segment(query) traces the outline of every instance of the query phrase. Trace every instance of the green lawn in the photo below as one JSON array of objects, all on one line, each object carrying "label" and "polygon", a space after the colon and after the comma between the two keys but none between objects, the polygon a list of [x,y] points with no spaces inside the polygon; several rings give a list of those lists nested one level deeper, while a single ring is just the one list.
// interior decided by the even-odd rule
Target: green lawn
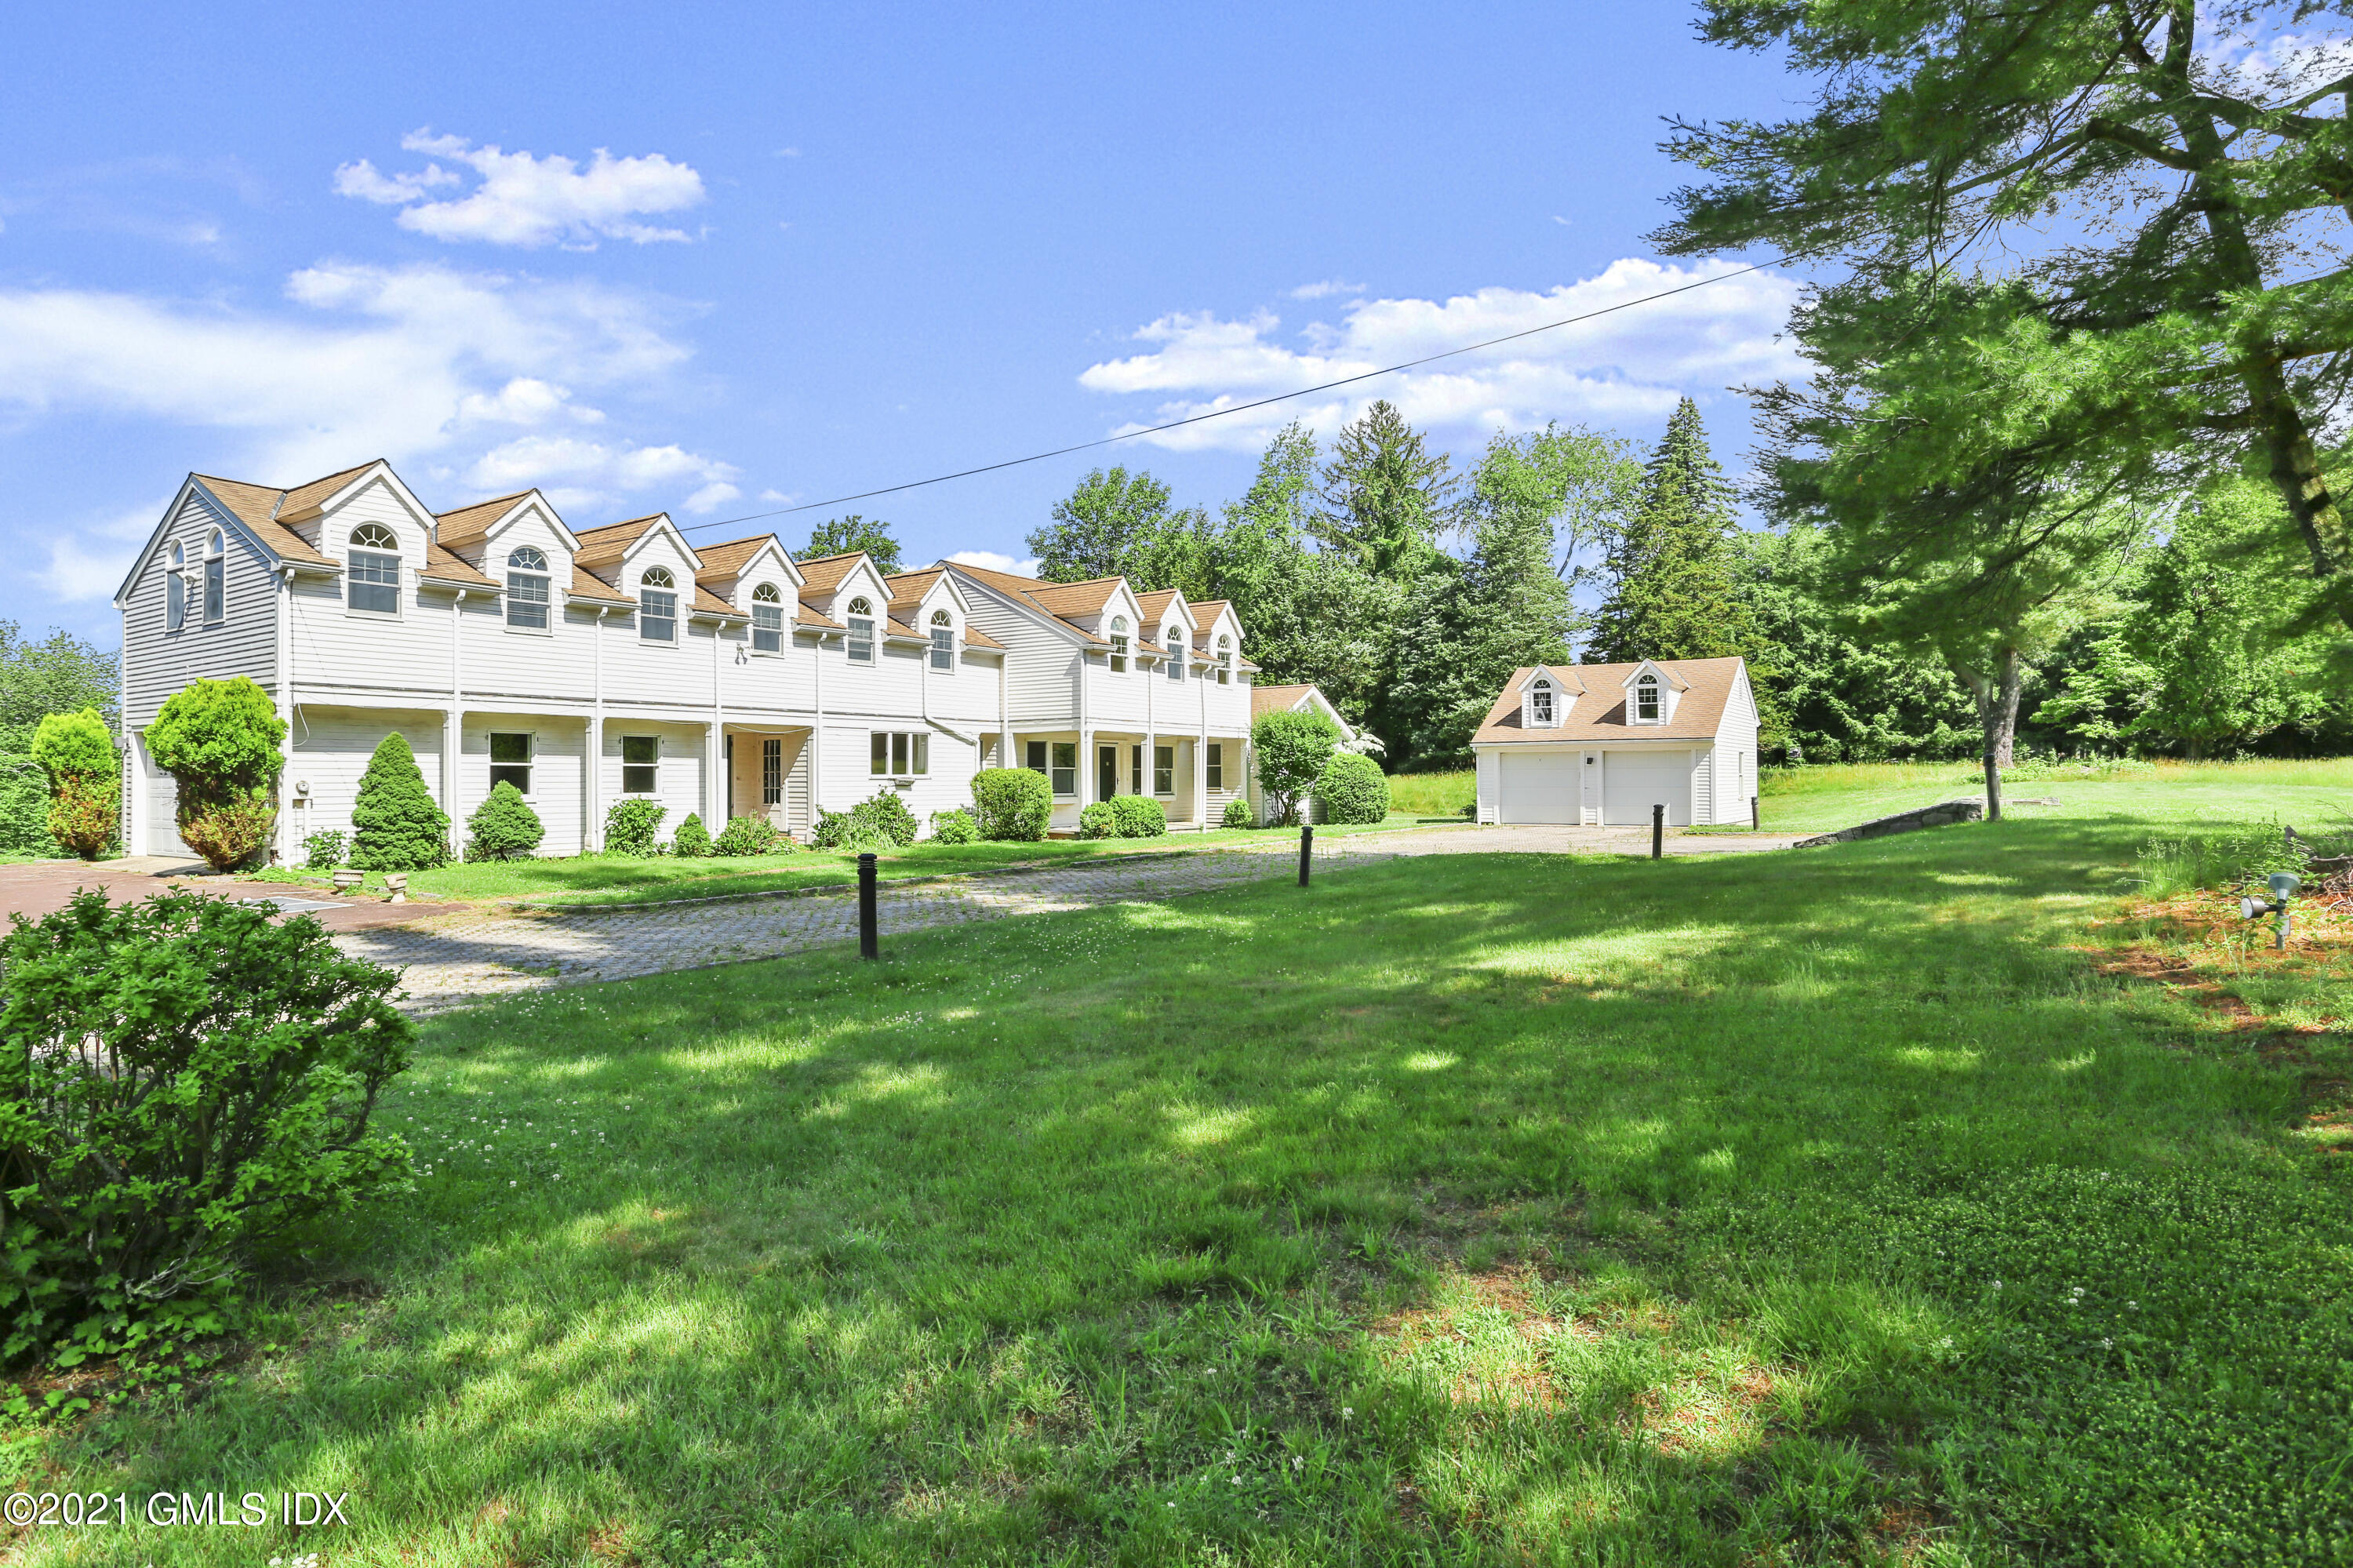
[{"label": "green lawn", "polygon": [[[2063,768],[2030,771],[2005,781],[2004,801],[2022,815],[2047,814],[2053,809],[2028,803],[2054,798],[2068,815],[2157,816],[2183,821],[2281,820],[2315,832],[2340,822],[2353,810],[2353,758],[2310,761],[2264,760],[2233,763],[2158,763],[2153,771],[2087,776]],[[1760,779],[1762,828],[1767,832],[1821,832],[1952,799],[1983,797],[1982,774],[1969,763],[1826,765],[1766,771]]]},{"label": "green lawn", "polygon": [[[2265,1065],[2270,1044],[2156,986],[2102,977],[2080,951],[2172,805],[2092,807],[1791,855],[1643,861],[1463,855],[1192,898],[892,938],[878,967],[837,952],[523,999],[435,1021],[385,1113],[419,1150],[417,1197],[317,1239],[227,1382],[16,1441],[19,1478],[107,1492],[353,1489],[352,1528],[291,1543],[277,1530],[28,1535],[25,1563],[251,1564],[298,1547],[339,1564],[825,1563],[2345,1563],[2353,1507],[2353,1162],[2306,1126],[2306,1092],[2347,1072],[2340,1035],[2314,1035],[2309,1063]],[[2295,980],[2306,1017],[2344,1016],[2343,963]],[[2253,816],[2303,810],[2309,785],[2242,785]]]}]

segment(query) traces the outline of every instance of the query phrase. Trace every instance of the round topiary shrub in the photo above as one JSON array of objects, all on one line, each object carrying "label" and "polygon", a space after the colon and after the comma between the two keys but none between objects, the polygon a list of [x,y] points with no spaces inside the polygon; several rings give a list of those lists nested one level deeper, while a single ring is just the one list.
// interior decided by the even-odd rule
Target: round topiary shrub
[{"label": "round topiary shrub", "polygon": [[544,826],[513,783],[502,780],[495,784],[484,802],[468,821],[469,842],[465,852],[467,861],[503,861],[529,857],[544,839]]},{"label": "round topiary shrub", "polygon": [[406,1185],[409,1158],[401,1139],[368,1129],[379,1092],[407,1065],[414,1026],[392,1005],[398,973],[344,955],[311,917],[278,920],[262,906],[177,892],[120,906],[90,890],[60,910],[0,936],[0,1157],[9,1172],[0,1277],[0,1358],[50,1347],[58,1364],[198,1332],[214,1331],[256,1253],[291,1228]]},{"label": "round topiary shrub", "polygon": [[111,733],[95,708],[42,716],[32,741],[32,755],[49,778],[51,799],[45,823],[49,833],[59,844],[85,860],[94,860],[115,840],[120,820],[120,762]]},{"label": "round topiary shrub", "polygon": [[608,809],[604,826],[603,847],[606,853],[647,857],[658,853],[657,833],[667,814],[667,808],[653,800],[632,796],[614,801]]},{"label": "round topiary shrub", "polygon": [[1103,839],[1120,836],[1119,818],[1110,802],[1097,801],[1085,806],[1080,813],[1077,837],[1087,840]]},{"label": "round topiary shrub", "polygon": [[276,821],[275,788],[285,762],[280,748],[287,728],[268,694],[247,676],[223,682],[197,679],[165,701],[144,733],[151,758],[174,779],[176,799],[174,819],[179,836],[217,871],[228,871],[256,857],[268,844]]},{"label": "round topiary shrub", "polygon": [[993,768],[978,771],[973,779],[974,816],[984,838],[994,841],[1033,842],[1044,839],[1051,822],[1052,804],[1051,788],[1046,776],[1028,768]]},{"label": "round topiary shrub", "polygon": [[788,834],[776,828],[763,816],[740,816],[732,818],[711,845],[713,855],[733,857],[790,853],[797,847]]},{"label": "round topiary shrub", "polygon": [[448,818],[433,800],[406,738],[396,729],[380,741],[360,781],[352,814],[353,836],[349,864],[360,870],[406,872],[441,865],[448,858]]},{"label": "round topiary shrub", "polygon": [[698,813],[690,812],[681,821],[672,836],[672,853],[684,858],[703,858],[712,854],[712,842]]},{"label": "round topiary shrub", "polygon": [[1165,835],[1168,830],[1165,809],[1155,798],[1123,794],[1109,801],[1119,837],[1142,838]]},{"label": "round topiary shrub", "polygon": [[960,808],[933,813],[931,819],[932,842],[944,845],[963,845],[978,842],[980,837],[978,827],[971,814]]},{"label": "round topiary shrub", "polygon": [[1337,752],[1327,762],[1314,787],[1314,793],[1323,809],[1325,821],[1332,823],[1378,823],[1388,814],[1389,790],[1387,779],[1377,762],[1361,753]]},{"label": "round topiary shrub", "polygon": [[1228,802],[1221,816],[1220,826],[1226,829],[1249,829],[1257,826],[1256,817],[1247,799],[1237,797]]}]

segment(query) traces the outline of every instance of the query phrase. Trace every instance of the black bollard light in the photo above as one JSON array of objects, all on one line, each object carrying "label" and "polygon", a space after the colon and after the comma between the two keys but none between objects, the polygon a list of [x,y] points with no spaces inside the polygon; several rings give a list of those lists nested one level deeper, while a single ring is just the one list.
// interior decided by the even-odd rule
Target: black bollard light
[{"label": "black bollard light", "polygon": [[1301,887],[1309,886],[1313,840],[1313,825],[1303,821],[1300,844],[1298,883]]},{"label": "black bollard light", "polygon": [[1752,831],[1761,831],[1761,812],[1758,797],[1752,795],[1751,800],[1752,817]]},{"label": "black bollard light", "polygon": [[1663,829],[1665,808],[1664,804],[1654,804],[1652,817],[1651,856],[1654,860],[1662,858]]},{"label": "black bollard light", "polygon": [[871,853],[861,853],[858,858],[859,890],[858,894],[860,955],[865,959],[879,959],[879,937],[877,906],[877,856]]}]

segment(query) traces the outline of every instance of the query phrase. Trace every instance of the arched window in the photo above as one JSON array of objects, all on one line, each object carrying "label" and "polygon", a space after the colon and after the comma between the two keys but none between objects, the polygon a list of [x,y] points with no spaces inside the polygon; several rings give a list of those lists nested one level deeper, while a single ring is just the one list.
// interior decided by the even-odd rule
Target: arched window
[{"label": "arched window", "polygon": [[209,535],[204,563],[204,620],[208,625],[225,620],[225,573],[226,569],[225,535],[216,528]]},{"label": "arched window", "polygon": [[399,543],[396,535],[383,524],[363,524],[350,535],[346,575],[348,609],[373,613],[396,614],[400,608]]},{"label": "arched window", "polygon": [[953,672],[955,665],[955,633],[953,617],[944,609],[934,611],[929,627],[930,648],[929,654],[931,669],[941,672]]},{"label": "arched window", "polygon": [[862,597],[853,599],[849,604],[846,620],[848,633],[846,652],[849,662],[872,664],[875,654],[875,625],[871,602]]},{"label": "arched window", "polygon": [[775,585],[764,583],[754,588],[752,608],[754,648],[755,652],[780,652],[783,647],[784,627],[784,612],[781,593]]},{"label": "arched window", "polygon": [[645,570],[640,578],[638,622],[641,641],[674,644],[677,637],[677,599],[675,578],[668,567],[655,567]]},{"label": "arched window", "polygon": [[1228,636],[1220,636],[1218,641],[1218,684],[1230,684],[1233,673],[1234,658],[1231,638]]},{"label": "arched window", "polygon": [[1183,630],[1179,628],[1171,628],[1166,636],[1167,660],[1167,679],[1180,683],[1185,679],[1186,645]]},{"label": "arched window", "polygon": [[1645,673],[1636,684],[1635,715],[1637,722],[1657,723],[1662,717],[1660,685],[1655,676]]},{"label": "arched window", "polygon": [[167,630],[176,631],[184,625],[186,609],[187,594],[185,547],[175,541],[169,548],[167,572],[167,599],[166,610]]},{"label": "arched window", "polygon": [[1554,724],[1556,712],[1554,688],[1547,680],[1539,679],[1532,684],[1529,694],[1529,715],[1532,725],[1547,726]]},{"label": "arched window", "polygon": [[505,583],[506,623],[512,628],[539,630],[547,630],[550,601],[549,563],[543,552],[532,546],[519,546],[509,553]]},{"label": "arched window", "polygon": [[1130,639],[1128,623],[1124,617],[1114,617],[1112,622],[1109,636],[1111,650],[1108,659],[1109,669],[1114,673],[1124,673],[1129,666]]}]

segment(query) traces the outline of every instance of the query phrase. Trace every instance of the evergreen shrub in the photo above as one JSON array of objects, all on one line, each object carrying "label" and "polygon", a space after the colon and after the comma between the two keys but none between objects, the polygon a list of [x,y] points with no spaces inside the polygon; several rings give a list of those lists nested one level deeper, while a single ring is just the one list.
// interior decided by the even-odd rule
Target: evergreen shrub
[{"label": "evergreen shrub", "polygon": [[331,870],[343,863],[346,843],[345,836],[341,831],[323,830],[308,835],[304,841],[304,868],[314,871]]},{"label": "evergreen shrub", "polygon": [[448,860],[448,817],[434,801],[405,736],[396,730],[386,735],[375,749],[359,784],[352,815],[353,836],[349,863],[357,869],[385,872],[407,872],[438,866]]},{"label": "evergreen shrub", "polygon": [[979,829],[971,813],[961,807],[934,813],[930,819],[933,842],[946,845],[963,845],[978,842],[980,838]]},{"label": "evergreen shrub", "polygon": [[1167,822],[1165,810],[1156,799],[1142,796],[1124,795],[1113,798],[1108,803],[1112,810],[1118,836],[1129,838],[1144,838],[1166,835]]},{"label": "evergreen shrub", "polygon": [[1258,825],[1255,815],[1247,799],[1239,797],[1229,801],[1221,815],[1220,826],[1227,829],[1250,829]]},{"label": "evergreen shrub", "polygon": [[247,676],[226,681],[196,680],[165,701],[144,734],[151,758],[175,779],[175,824],[180,837],[218,871],[228,871],[252,859],[268,845],[277,818],[275,789],[285,761],[280,748],[287,731],[269,695]]},{"label": "evergreen shrub", "polygon": [[1121,836],[1120,820],[1110,801],[1095,801],[1082,808],[1079,819],[1078,837],[1087,841]]},{"label": "evergreen shrub", "polygon": [[51,797],[46,818],[47,830],[58,844],[86,860],[95,860],[116,838],[120,824],[121,771],[113,737],[100,712],[93,708],[72,713],[43,715],[33,737],[32,755],[47,775]]},{"label": "evergreen shrub", "polygon": [[973,780],[974,815],[984,838],[993,841],[1033,842],[1044,839],[1051,821],[1052,797],[1048,778],[1029,768],[993,768],[977,771]]},{"label": "evergreen shrub", "polygon": [[790,853],[797,847],[788,834],[774,826],[766,818],[756,816],[739,816],[731,819],[712,843],[712,852],[714,855],[734,857]]},{"label": "evergreen shrub", "polygon": [[465,857],[469,862],[504,861],[529,857],[544,839],[544,826],[513,783],[501,779],[467,822],[469,836]]},{"label": "evergreen shrub", "polygon": [[1315,784],[1314,794],[1322,805],[1325,820],[1335,824],[1380,822],[1388,817],[1389,800],[1388,781],[1377,762],[1366,755],[1345,751],[1334,754]]},{"label": "evergreen shrub", "polygon": [[659,830],[667,814],[667,808],[655,800],[641,797],[629,797],[614,801],[608,809],[604,827],[603,847],[606,853],[645,857],[660,853],[657,840]]},{"label": "evergreen shrub", "polygon": [[88,890],[60,910],[0,936],[0,1153],[9,1182],[0,1234],[0,1358],[49,1347],[58,1364],[219,1330],[256,1252],[296,1225],[406,1186],[408,1155],[400,1139],[368,1130],[380,1090],[408,1065],[413,1026],[392,1004],[397,973],[343,955],[315,919],[274,920],[264,906],[177,892],[120,906]]},{"label": "evergreen shrub", "polygon": [[672,853],[681,858],[703,858],[711,855],[712,849],[712,838],[698,814],[691,811],[681,821],[673,833]]}]

